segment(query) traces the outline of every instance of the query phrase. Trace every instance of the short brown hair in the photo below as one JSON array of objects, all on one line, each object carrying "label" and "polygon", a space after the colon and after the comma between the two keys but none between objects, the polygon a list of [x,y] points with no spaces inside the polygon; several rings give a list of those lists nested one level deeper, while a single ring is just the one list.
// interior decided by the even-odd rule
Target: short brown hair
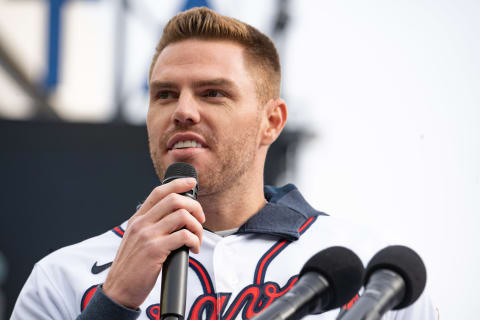
[{"label": "short brown hair", "polygon": [[156,48],[155,52],[149,73],[149,79],[151,78],[153,69],[159,55],[166,46],[173,43],[189,39],[220,40],[228,40],[241,44],[245,49],[245,57],[250,67],[254,67],[258,72],[258,76],[256,81],[257,95],[260,101],[264,103],[273,98],[278,98],[280,93],[281,70],[278,52],[270,38],[253,27],[247,24],[233,18],[221,15],[205,7],[199,7],[182,12],[173,17],[164,28],[162,36]]}]

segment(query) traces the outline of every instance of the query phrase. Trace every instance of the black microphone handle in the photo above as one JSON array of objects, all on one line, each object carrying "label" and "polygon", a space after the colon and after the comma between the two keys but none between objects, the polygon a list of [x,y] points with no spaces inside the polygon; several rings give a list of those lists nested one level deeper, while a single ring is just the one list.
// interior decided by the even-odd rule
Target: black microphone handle
[{"label": "black microphone handle", "polygon": [[402,301],[405,293],[405,283],[403,279],[399,274],[387,269],[379,269],[372,274],[364,292],[356,302],[351,309],[337,318],[343,320],[380,320],[384,313],[392,309]]},{"label": "black microphone handle", "polygon": [[187,289],[187,278],[189,254],[189,247],[183,246],[173,251],[172,251],[165,261],[162,268],[162,286],[160,303],[160,320],[183,320],[185,316],[186,299],[180,299],[177,297],[186,297]]},{"label": "black microphone handle", "polygon": [[[169,253],[162,267],[162,279],[160,303],[160,320],[181,320],[185,319],[186,298],[187,290],[187,281],[189,262],[189,247],[183,246]],[[196,200],[197,186],[193,190],[180,194]],[[169,181],[164,180],[164,183],[168,183]]]},{"label": "black microphone handle", "polygon": [[[295,285],[286,293],[255,317],[251,320],[295,320],[300,319],[309,314],[316,309],[320,307],[328,304],[328,301],[321,301],[321,295],[329,286],[327,280],[319,274],[315,272],[308,272],[301,276]],[[321,302],[317,305],[308,302],[313,300]]]}]

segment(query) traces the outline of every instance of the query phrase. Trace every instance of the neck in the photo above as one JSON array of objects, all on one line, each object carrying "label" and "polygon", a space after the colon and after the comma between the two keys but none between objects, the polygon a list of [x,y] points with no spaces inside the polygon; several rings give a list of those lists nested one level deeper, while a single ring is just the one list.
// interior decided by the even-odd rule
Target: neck
[{"label": "neck", "polygon": [[204,195],[199,195],[198,199],[204,211],[206,217],[206,221],[204,227],[212,231],[218,231],[231,229],[240,227],[251,217],[267,204],[264,197],[263,184],[263,174],[255,175],[256,179],[252,179],[244,176],[242,181],[237,181],[228,188],[215,193]]}]

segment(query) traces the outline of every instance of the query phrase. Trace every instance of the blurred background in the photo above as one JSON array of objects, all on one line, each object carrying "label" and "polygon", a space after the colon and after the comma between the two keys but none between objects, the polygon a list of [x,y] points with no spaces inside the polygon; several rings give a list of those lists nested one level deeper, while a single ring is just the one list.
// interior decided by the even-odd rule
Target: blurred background
[{"label": "blurred background", "polygon": [[426,263],[428,275],[427,288],[443,319],[474,319],[476,314],[476,290],[480,283],[480,235],[476,232],[480,224],[480,6],[479,0],[370,0],[364,1],[264,0],[168,1],[146,0],[0,0],[0,287],[0,311],[8,317],[17,295],[36,261],[53,250],[103,232],[127,219],[158,182],[149,159],[144,122],[148,104],[147,75],[153,52],[163,26],[171,16],[187,8],[204,5],[253,25],[273,38],[280,52],[283,70],[283,96],[290,110],[287,129],[269,153],[265,181],[271,184],[295,183],[314,207],[342,219],[368,226],[391,242],[410,246],[420,254]]}]

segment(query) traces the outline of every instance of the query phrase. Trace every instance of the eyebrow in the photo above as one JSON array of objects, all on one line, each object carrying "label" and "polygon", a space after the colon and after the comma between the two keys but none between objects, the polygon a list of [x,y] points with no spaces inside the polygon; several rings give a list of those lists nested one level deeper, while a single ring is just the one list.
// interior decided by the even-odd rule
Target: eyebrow
[{"label": "eyebrow", "polygon": [[[228,79],[224,78],[216,78],[214,79],[193,81],[193,87],[198,88],[210,86],[220,86],[234,89],[238,86],[232,81]],[[153,80],[155,81],[150,82],[149,87],[152,89],[174,89],[179,87],[173,82]]]},{"label": "eyebrow", "polygon": [[222,86],[226,87],[235,88],[236,86],[234,82],[228,79],[224,78],[215,78],[217,79],[204,80],[194,81],[193,83],[193,87],[197,88],[201,87],[212,86]]},{"label": "eyebrow", "polygon": [[149,83],[150,90],[154,88],[157,89],[172,89],[177,87],[174,83],[170,82],[157,81],[153,81]]}]

